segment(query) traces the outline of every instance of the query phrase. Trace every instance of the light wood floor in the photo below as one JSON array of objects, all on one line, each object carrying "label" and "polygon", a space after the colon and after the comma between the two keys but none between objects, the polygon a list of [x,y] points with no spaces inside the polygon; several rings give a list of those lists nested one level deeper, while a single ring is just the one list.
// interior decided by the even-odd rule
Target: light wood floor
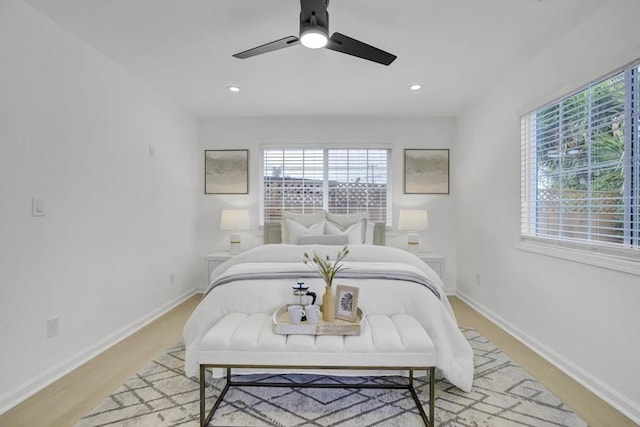
[{"label": "light wood floor", "polygon": [[[192,297],[165,315],[41,391],[4,414],[0,416],[0,426],[6,427],[39,426],[53,426],[58,427],[71,426],[79,419],[166,348],[180,340],[184,323],[199,301],[200,294]],[[631,427],[635,424],[596,396],[552,366],[494,324],[456,297],[450,297],[458,322],[462,326],[475,328],[494,343],[535,378],[563,401],[592,427],[604,426]]]}]

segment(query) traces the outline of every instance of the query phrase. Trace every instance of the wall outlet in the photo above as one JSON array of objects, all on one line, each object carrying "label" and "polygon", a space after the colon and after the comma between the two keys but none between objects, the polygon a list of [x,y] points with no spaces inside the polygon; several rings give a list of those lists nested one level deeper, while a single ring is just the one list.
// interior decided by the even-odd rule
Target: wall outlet
[{"label": "wall outlet", "polygon": [[32,196],[32,216],[36,217],[40,217],[45,216],[44,196]]},{"label": "wall outlet", "polygon": [[59,320],[58,316],[53,318],[47,320],[47,338],[52,338],[58,335],[59,331]]},{"label": "wall outlet", "polygon": [[481,281],[480,273],[476,273],[476,285],[480,287]]},{"label": "wall outlet", "polygon": [[171,272],[169,275],[169,282],[170,284],[174,284],[175,282],[175,272]]}]

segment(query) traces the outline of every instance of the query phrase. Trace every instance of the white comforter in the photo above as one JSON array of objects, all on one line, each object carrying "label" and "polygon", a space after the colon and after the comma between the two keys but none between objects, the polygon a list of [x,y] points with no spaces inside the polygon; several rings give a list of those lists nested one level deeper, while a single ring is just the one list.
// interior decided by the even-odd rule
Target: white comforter
[{"label": "white comforter", "polygon": [[[442,289],[441,279],[427,265],[414,255],[396,248],[366,245],[351,245],[344,263],[352,277],[358,271],[368,271],[374,273],[401,271],[413,276],[420,276],[420,280],[399,280],[377,277],[363,279],[340,277],[334,279],[334,283],[360,287],[358,304],[366,315],[375,313],[389,315],[400,313],[410,314],[418,320],[430,336],[436,349],[436,365],[450,382],[464,391],[471,391],[473,376],[473,354],[470,346],[458,328],[452,309]],[[306,275],[312,270],[302,262],[304,252],[334,257],[341,247],[314,245],[303,246],[278,244],[261,246],[234,257],[217,268],[210,277],[212,285],[185,325],[183,335],[186,347],[185,368],[187,376],[196,376],[198,372],[198,360],[199,344],[203,336],[226,314],[235,312],[272,314],[281,304],[293,302],[292,287],[297,280],[290,278],[297,274]],[[320,298],[324,290],[324,283],[318,274],[303,280]],[[263,272],[267,275],[277,275],[278,270],[289,272],[289,278],[251,279],[252,274]],[[243,280],[224,281],[236,275],[245,275]],[[418,282],[428,282],[429,286]]]}]

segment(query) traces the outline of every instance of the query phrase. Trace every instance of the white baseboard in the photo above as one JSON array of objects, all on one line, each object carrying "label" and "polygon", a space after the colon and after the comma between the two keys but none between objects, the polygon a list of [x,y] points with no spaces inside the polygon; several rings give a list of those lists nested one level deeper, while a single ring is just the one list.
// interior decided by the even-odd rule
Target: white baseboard
[{"label": "white baseboard", "polygon": [[494,313],[486,307],[458,290],[456,295],[465,302],[540,356],[599,397],[625,415],[640,426],[640,404],[632,401],[608,385],[557,353]]},{"label": "white baseboard", "polygon": [[0,415],[7,411],[67,374],[142,328],[166,313],[186,300],[199,291],[190,290],[177,297],[145,316],[105,338],[96,344],[48,370],[29,380],[14,389],[7,392],[0,396]]}]

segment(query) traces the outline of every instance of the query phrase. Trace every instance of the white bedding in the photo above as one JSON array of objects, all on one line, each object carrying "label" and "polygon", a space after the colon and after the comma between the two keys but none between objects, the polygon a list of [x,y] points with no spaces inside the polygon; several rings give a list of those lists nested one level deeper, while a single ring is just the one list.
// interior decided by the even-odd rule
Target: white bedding
[{"label": "white bedding", "polygon": [[[359,287],[359,305],[365,314],[378,314],[391,315],[401,313],[409,314],[416,318],[425,329],[433,341],[437,355],[436,365],[450,382],[465,392],[471,390],[473,375],[473,354],[470,346],[458,328],[452,309],[444,293],[441,280],[427,265],[414,255],[399,249],[381,246],[359,245],[349,245],[349,254],[343,263],[351,269],[346,271],[351,277],[340,277],[334,279],[334,285],[339,284]],[[282,304],[293,302],[292,288],[296,276],[305,277],[304,282],[321,297],[324,290],[324,283],[318,274],[302,263],[304,252],[328,255],[333,258],[340,248],[336,246],[308,245],[304,246],[279,244],[261,246],[236,256],[218,267],[212,274],[210,280],[212,285],[185,325],[183,335],[186,347],[185,370],[188,376],[196,376],[198,372],[198,353],[200,340],[223,315],[234,312],[271,314]],[[403,273],[398,276],[407,276],[408,280],[390,279],[394,271]],[[368,272],[368,279],[355,277],[358,271]],[[286,278],[278,277],[279,271],[288,273]],[[274,278],[256,278],[261,274]],[[418,275],[420,280],[411,280]]]}]

